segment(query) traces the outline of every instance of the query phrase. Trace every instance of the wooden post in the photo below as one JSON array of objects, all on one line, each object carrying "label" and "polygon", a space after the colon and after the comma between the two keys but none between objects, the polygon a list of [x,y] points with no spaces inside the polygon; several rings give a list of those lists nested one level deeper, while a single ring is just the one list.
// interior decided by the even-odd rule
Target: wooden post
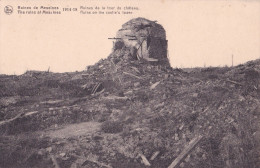
[{"label": "wooden post", "polygon": [[174,160],[168,168],[176,168],[181,162],[190,152],[198,143],[202,138],[204,136],[198,136],[196,137],[189,142],[188,146],[186,146],[179,156]]},{"label": "wooden post", "polygon": [[233,53],[232,55],[232,68],[233,66]]},{"label": "wooden post", "polygon": [[151,157],[150,159],[151,161],[155,159],[160,153],[160,151],[156,151]]},{"label": "wooden post", "polygon": [[143,154],[139,154],[139,155],[141,158],[145,166],[151,166],[151,165],[147,159]]}]

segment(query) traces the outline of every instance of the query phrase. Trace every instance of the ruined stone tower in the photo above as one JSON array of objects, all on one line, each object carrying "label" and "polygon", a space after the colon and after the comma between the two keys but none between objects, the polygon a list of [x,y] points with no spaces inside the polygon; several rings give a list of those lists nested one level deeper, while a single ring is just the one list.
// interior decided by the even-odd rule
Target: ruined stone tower
[{"label": "ruined stone tower", "polygon": [[156,21],[151,21],[144,18],[136,18],[129,21],[122,25],[122,27],[117,33],[116,37],[116,41],[114,44],[114,50],[123,48],[124,47],[130,49],[131,53],[132,56],[138,58],[136,59],[141,59],[154,64],[160,64],[169,65],[169,61],[167,55],[167,45],[166,34],[164,29],[161,25],[156,23]]}]

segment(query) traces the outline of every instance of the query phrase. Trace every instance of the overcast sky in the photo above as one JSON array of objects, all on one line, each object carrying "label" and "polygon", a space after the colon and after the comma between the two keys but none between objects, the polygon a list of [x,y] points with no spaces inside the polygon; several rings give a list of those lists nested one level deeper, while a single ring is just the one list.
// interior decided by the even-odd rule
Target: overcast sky
[{"label": "overcast sky", "polygon": [[[156,20],[165,28],[168,42],[169,56],[172,67],[180,67],[217,66],[231,65],[231,56],[233,55],[235,65],[254,59],[260,58],[260,1],[240,0],[227,1],[225,0],[213,0],[209,1],[203,0],[180,1],[168,0],[155,0],[151,1],[141,0],[126,0],[122,1],[118,0],[76,0],[46,1],[21,0],[13,1],[1,0],[0,24],[0,74],[21,74],[28,70],[47,70],[49,66],[52,72],[58,72],[81,71],[88,65],[93,64],[102,58],[106,58],[110,54],[112,47],[112,41],[107,39],[109,37],[114,37],[118,29],[120,29],[122,24],[135,17],[144,17],[151,20]],[[6,15],[3,11],[4,5],[11,5],[16,9],[17,4],[27,6],[32,6],[49,5],[63,7],[68,6],[72,7],[87,6],[136,6],[141,9],[133,15],[81,15],[78,13],[65,13],[61,15],[18,15],[16,10],[12,15]]]}]

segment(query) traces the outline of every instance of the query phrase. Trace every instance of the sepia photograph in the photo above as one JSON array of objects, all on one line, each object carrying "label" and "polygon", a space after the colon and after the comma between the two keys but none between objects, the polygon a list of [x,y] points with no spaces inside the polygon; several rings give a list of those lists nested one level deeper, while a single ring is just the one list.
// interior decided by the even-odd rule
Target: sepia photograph
[{"label": "sepia photograph", "polygon": [[80,0],[0,0],[0,168],[260,168],[260,1],[255,0]]}]

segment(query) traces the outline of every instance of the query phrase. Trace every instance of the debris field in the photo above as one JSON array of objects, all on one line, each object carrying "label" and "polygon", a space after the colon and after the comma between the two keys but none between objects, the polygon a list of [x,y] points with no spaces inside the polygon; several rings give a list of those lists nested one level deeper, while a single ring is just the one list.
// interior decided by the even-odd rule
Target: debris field
[{"label": "debris field", "polygon": [[59,73],[35,71],[28,71],[22,75],[0,75],[0,167],[7,168],[42,168],[97,168],[101,167],[110,168],[141,168],[145,167],[160,168],[193,167],[202,168],[206,167],[215,168],[255,168],[260,167],[260,121],[260,60],[255,60],[233,67],[220,67],[188,68],[184,69],[172,68],[167,64],[158,64],[153,60],[133,56],[133,51],[127,45],[115,49],[107,58],[100,61],[81,72]]}]

